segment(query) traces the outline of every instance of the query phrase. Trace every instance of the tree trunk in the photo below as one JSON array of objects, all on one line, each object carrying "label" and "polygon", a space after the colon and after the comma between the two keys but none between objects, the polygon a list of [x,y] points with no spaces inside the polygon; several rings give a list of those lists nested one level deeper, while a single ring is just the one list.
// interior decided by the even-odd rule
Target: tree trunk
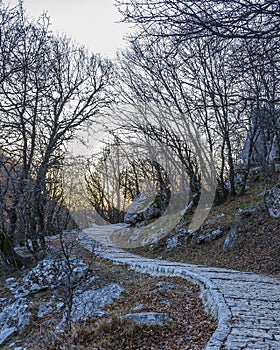
[{"label": "tree trunk", "polygon": [[233,197],[234,196],[236,195],[234,177],[234,164],[232,154],[232,152],[230,140],[228,135],[226,135],[226,140],[228,152],[228,156],[229,172],[230,191],[230,193]]},{"label": "tree trunk", "polygon": [[0,251],[3,258],[6,263],[15,267],[20,268],[23,266],[23,262],[21,257],[16,253],[12,244],[9,238],[5,233],[5,232],[0,229]]}]

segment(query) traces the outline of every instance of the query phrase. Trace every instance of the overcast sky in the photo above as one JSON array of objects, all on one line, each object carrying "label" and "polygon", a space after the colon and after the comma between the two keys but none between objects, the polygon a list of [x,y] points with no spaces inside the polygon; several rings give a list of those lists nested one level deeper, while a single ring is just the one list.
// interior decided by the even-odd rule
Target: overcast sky
[{"label": "overcast sky", "polygon": [[[114,0],[24,0],[24,6],[29,16],[36,18],[44,11],[47,11],[50,17],[52,25],[52,29],[56,32],[64,33],[73,38],[78,42],[86,46],[94,52],[99,52],[103,55],[109,58],[114,58],[117,49],[125,45],[123,38],[129,30],[128,24],[119,23],[121,16],[114,4]],[[16,4],[18,0],[6,0],[12,4]]]},{"label": "overcast sky", "polygon": [[[23,0],[27,15],[35,19],[46,10],[49,15],[51,22],[51,27],[54,32],[63,33],[71,37],[81,44],[86,46],[95,53],[99,53],[111,59],[115,58],[116,50],[125,46],[124,36],[129,32],[130,28],[128,24],[119,23],[121,16],[114,4],[114,0]],[[91,133],[82,136],[87,145],[83,147],[79,141],[75,141],[69,144],[69,150],[77,154],[89,154],[99,144],[103,134],[99,134]],[[10,4],[14,6],[18,4],[18,0],[4,0],[4,3]]]}]

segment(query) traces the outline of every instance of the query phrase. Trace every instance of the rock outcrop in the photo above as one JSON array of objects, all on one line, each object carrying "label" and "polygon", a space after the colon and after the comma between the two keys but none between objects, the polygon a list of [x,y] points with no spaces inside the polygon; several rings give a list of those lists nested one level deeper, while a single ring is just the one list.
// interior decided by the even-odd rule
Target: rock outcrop
[{"label": "rock outcrop", "polygon": [[[96,288],[94,283],[96,276],[88,277],[88,273],[89,266],[80,259],[74,258],[70,258],[70,271],[65,259],[56,259],[48,258],[41,261],[33,268],[22,279],[8,278],[5,282],[6,287],[10,290],[12,297],[8,298],[0,298],[0,347],[5,344],[14,336],[23,332],[27,326],[31,324],[31,309],[33,308],[34,298],[42,292],[48,290],[48,298],[38,296],[39,304],[37,313],[37,317],[40,318],[55,311],[61,313],[61,319],[58,323],[56,329],[59,333],[65,330],[67,310],[68,310],[67,299],[68,293],[72,287],[73,296],[71,312],[71,322],[84,321],[93,317],[102,316],[106,313],[103,307],[113,302],[115,298],[120,298],[123,288],[116,284],[112,284],[101,288]],[[59,287],[62,291],[58,292]]]},{"label": "rock outcrop", "polygon": [[272,115],[265,111],[260,112],[255,114],[252,119],[252,125],[249,131],[242,151],[240,157],[245,165],[250,161],[251,165],[256,166],[260,166],[264,167],[270,164],[274,166],[276,164],[280,164],[280,151],[279,147],[280,143],[279,135],[279,131],[277,133],[277,129],[279,130],[280,126],[280,111],[278,110]]},{"label": "rock outcrop", "polygon": [[133,201],[128,211],[124,217],[124,223],[132,225],[136,225],[139,227],[144,225],[151,220],[158,218],[165,210],[169,204],[170,194],[169,190],[165,190],[155,196],[150,195],[150,196],[142,193],[136,196]]},{"label": "rock outcrop", "polygon": [[274,218],[279,218],[280,216],[280,182],[278,182],[278,184],[272,189],[266,192],[265,197],[265,202],[269,215]]},{"label": "rock outcrop", "polygon": [[162,326],[167,322],[171,322],[172,320],[168,315],[163,313],[148,312],[144,312],[142,313],[136,313],[126,314],[125,317],[126,319],[131,321],[137,324],[153,325]]}]

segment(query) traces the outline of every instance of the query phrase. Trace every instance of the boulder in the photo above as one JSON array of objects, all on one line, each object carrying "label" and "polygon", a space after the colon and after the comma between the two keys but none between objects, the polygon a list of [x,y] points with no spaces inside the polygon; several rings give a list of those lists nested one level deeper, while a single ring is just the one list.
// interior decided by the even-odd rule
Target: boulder
[{"label": "boulder", "polygon": [[257,209],[258,208],[250,206],[252,207],[249,207],[245,209],[240,209],[242,208],[237,209],[236,213],[235,211],[235,216],[248,216],[246,217],[253,215],[256,211]]},{"label": "boulder", "polygon": [[183,236],[180,234],[175,234],[175,235],[167,239],[166,244],[166,248],[167,250],[171,250],[175,248],[180,245],[180,238]]},{"label": "boulder", "polygon": [[159,291],[163,291],[166,292],[172,290],[176,288],[176,285],[174,283],[163,281],[161,281],[157,283],[156,286],[159,287]]},{"label": "boulder", "polygon": [[196,240],[197,243],[200,244],[212,241],[222,236],[223,233],[221,229],[217,229],[217,230],[212,231],[205,234],[203,234],[197,237]]},{"label": "boulder", "polygon": [[71,317],[72,322],[84,321],[90,318],[97,316],[102,316],[106,314],[106,311],[102,308],[106,305],[113,303],[114,299],[120,298],[123,288],[116,284],[112,284],[97,290],[93,288],[80,293],[81,292],[77,291],[75,297],[74,295]]},{"label": "boulder", "polygon": [[278,184],[273,188],[265,193],[265,202],[269,215],[274,218],[279,218],[280,216],[280,182],[278,182]]},{"label": "boulder", "polygon": [[26,288],[33,291],[33,292],[48,288],[53,289],[57,286],[67,284],[67,275],[71,273],[71,278],[73,283],[76,283],[83,279],[87,272],[88,266],[82,260],[75,258],[70,258],[71,268],[71,272],[70,272],[65,259],[59,259],[57,260],[49,258],[40,261],[23,279],[24,284]]},{"label": "boulder", "polygon": [[18,331],[16,327],[5,327],[7,328],[2,328],[0,331],[0,346],[9,341],[12,337],[18,333]]},{"label": "boulder", "polygon": [[124,218],[124,222],[131,225],[135,225],[135,224],[143,221],[144,219],[144,212],[149,206],[152,202],[153,200],[154,199],[150,196],[145,195],[147,194],[141,193],[134,197],[133,201],[129,208],[128,212],[125,214]]},{"label": "boulder", "polygon": [[[280,157],[279,142],[279,136],[277,133],[277,129],[280,125],[280,115],[279,110],[274,114],[266,113],[268,112],[264,110],[252,115],[252,121],[251,128],[248,132],[240,157],[246,165],[250,161],[251,165],[259,166],[263,169],[265,165],[272,164],[278,161]],[[253,145],[254,145],[250,160],[249,159],[250,149],[250,145],[253,140]]]},{"label": "boulder", "polygon": [[184,229],[180,229],[176,234],[171,237],[167,239],[166,244],[166,248],[167,250],[171,250],[177,247],[181,244],[181,240],[183,239],[187,240],[186,239],[191,236],[193,232],[190,230]]},{"label": "boulder", "polygon": [[132,307],[132,311],[139,311],[143,310],[145,306],[143,305],[145,304],[140,304],[138,305],[133,308]]},{"label": "boulder", "polygon": [[230,232],[226,238],[223,245],[223,250],[226,251],[231,249],[235,247],[238,239],[239,237],[239,225],[238,223],[234,223],[231,228]]},{"label": "boulder", "polygon": [[126,224],[135,225],[144,222],[144,225],[148,221],[158,218],[165,210],[169,204],[170,194],[169,190],[165,189],[167,190],[162,190],[159,194],[155,194],[147,195],[142,193],[136,196],[124,217],[124,221]]},{"label": "boulder", "polygon": [[17,333],[22,331],[30,322],[31,313],[29,312],[28,307],[30,303],[26,298],[20,298],[11,304],[4,306],[0,314],[0,345],[1,345],[8,341],[11,337]]},{"label": "boulder", "polygon": [[125,317],[126,319],[131,321],[137,324],[154,325],[163,326],[165,322],[171,322],[172,320],[168,315],[163,313],[149,312],[144,312],[142,313],[138,313],[126,314]]},{"label": "boulder", "polygon": [[53,310],[52,304],[53,303],[49,302],[48,303],[40,305],[38,309],[37,317],[40,318],[44,317],[45,315],[50,313],[54,311]]}]

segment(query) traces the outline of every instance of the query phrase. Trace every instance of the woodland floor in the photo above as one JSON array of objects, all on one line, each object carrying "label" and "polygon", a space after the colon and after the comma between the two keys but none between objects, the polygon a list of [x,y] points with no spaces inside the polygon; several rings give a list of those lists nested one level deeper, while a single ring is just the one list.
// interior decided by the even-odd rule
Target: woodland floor
[{"label": "woodland floor", "polygon": [[[32,313],[32,323],[24,333],[10,341],[5,349],[11,349],[7,346],[12,342],[16,342],[15,348],[21,346],[25,349],[39,350],[44,349],[49,350],[66,349],[114,350],[119,349],[150,350],[154,349],[163,350],[203,349],[216,329],[216,322],[204,312],[203,305],[199,297],[199,288],[180,278],[167,278],[163,277],[157,278],[134,272],[123,266],[115,265],[108,261],[94,257],[92,274],[99,277],[96,280],[96,287],[100,288],[112,283],[117,283],[125,289],[121,299],[116,300],[113,304],[107,307],[108,315],[90,320],[86,322],[73,324],[71,331],[61,334],[55,333],[55,326],[61,318],[61,314],[53,313],[41,318],[36,317],[37,311],[42,299],[49,299],[48,291],[33,296]],[[155,312],[166,313],[174,320],[161,327],[157,326],[136,325],[124,319],[125,313],[131,313],[133,308],[143,303],[143,308],[140,312],[150,311]],[[9,296],[9,292],[4,283],[5,278],[12,277],[20,278],[27,273],[27,269],[19,271],[1,271],[0,282],[0,298]],[[92,255],[81,247],[77,245],[72,255],[89,262],[93,259]],[[167,281],[175,284],[177,288],[164,291],[156,284],[160,281]]]},{"label": "woodland floor", "polygon": [[[34,296],[32,325],[22,335],[15,339],[16,345],[28,349],[47,349],[51,350],[60,349],[122,350],[129,349],[141,350],[188,349],[203,349],[216,329],[216,322],[205,314],[202,303],[199,297],[199,288],[182,279],[157,278],[134,272],[123,266],[113,264],[103,259],[95,258],[93,265],[93,274],[98,276],[97,287],[102,287],[111,283],[117,283],[125,289],[121,299],[117,300],[107,308],[108,315],[85,322],[73,325],[71,331],[62,335],[55,333],[54,329],[61,315],[51,314],[42,320],[36,317],[37,310],[41,298],[48,295]],[[181,240],[179,246],[169,251],[166,250],[166,241],[174,232],[164,239],[151,247],[133,249],[134,253],[150,257],[196,264],[234,269],[242,271],[250,271],[280,278],[280,220],[269,216],[263,205],[263,198],[260,194],[266,188],[260,183],[255,183],[245,195],[230,198],[223,205],[213,206],[208,218],[216,217],[215,222],[208,223],[199,231],[199,235],[220,228],[223,232],[222,236],[210,242],[199,244],[193,239]],[[167,313],[174,321],[162,327],[140,326],[127,322],[123,316],[139,304],[144,304],[143,312],[150,311]],[[238,222],[240,227],[239,236],[235,247],[227,251],[223,250],[223,244],[234,222]],[[9,292],[4,285],[5,278],[13,276],[21,278],[28,270],[14,271],[5,271],[1,269],[0,274],[0,298],[7,296]],[[78,245],[72,254],[87,261],[93,258],[91,254]],[[169,281],[176,284],[176,288],[169,291],[161,291],[157,285],[158,281]],[[257,207],[255,213],[241,216],[235,215],[238,209],[246,210],[251,207]],[[188,222],[191,218],[187,216],[185,228],[189,227]]]},{"label": "woodland floor", "polygon": [[[255,183],[245,195],[232,197],[221,205],[213,206],[207,220],[216,217],[215,222],[204,225],[198,234],[200,235],[220,228],[223,233],[220,237],[210,242],[198,244],[195,238],[185,239],[181,240],[179,246],[168,251],[166,248],[166,240],[176,233],[172,232],[168,236],[155,245],[151,247],[140,248],[133,250],[134,253],[154,258],[161,258],[167,260],[203,265],[233,269],[243,271],[255,272],[280,278],[280,219],[270,217],[264,205],[264,200],[261,194],[265,188],[261,183]],[[239,235],[234,248],[224,251],[223,246],[225,239],[234,223],[239,223]],[[245,210],[254,207],[257,209],[253,214],[235,215],[239,209]],[[191,218],[187,216],[185,228],[188,228],[188,223]],[[274,180],[270,187],[277,182]]]}]

